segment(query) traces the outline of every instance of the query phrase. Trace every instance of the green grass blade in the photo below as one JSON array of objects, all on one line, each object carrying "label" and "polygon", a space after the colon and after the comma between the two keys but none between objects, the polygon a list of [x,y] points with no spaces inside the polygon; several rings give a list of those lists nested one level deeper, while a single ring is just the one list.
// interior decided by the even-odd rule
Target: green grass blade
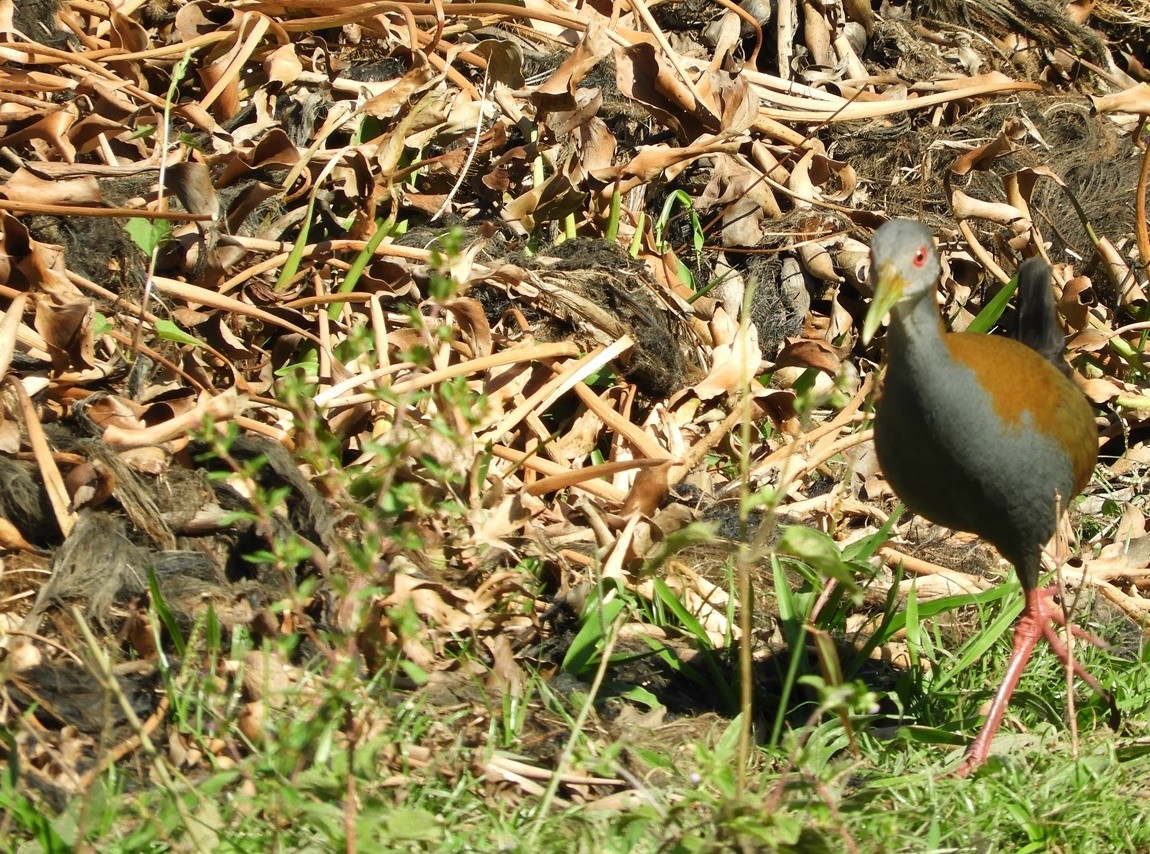
[{"label": "green grass blade", "polygon": [[563,671],[577,675],[584,673],[591,667],[610,627],[625,607],[622,599],[618,597],[599,606],[599,613],[589,615],[576,635],[561,665]]}]

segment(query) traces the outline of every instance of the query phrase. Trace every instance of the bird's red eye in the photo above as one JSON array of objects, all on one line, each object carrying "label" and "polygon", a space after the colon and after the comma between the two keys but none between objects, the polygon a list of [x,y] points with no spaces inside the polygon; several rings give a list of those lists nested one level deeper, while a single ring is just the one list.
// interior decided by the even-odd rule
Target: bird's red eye
[{"label": "bird's red eye", "polygon": [[928,257],[928,253],[926,247],[919,247],[916,251],[913,257],[912,262],[915,267],[920,268],[924,266]]}]

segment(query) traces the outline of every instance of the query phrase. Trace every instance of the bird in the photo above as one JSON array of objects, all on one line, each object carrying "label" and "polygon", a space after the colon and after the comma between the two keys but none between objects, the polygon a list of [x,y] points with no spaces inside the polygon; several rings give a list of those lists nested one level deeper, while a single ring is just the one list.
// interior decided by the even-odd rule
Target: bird
[{"label": "bird", "polygon": [[[1012,654],[983,724],[954,774],[965,777],[987,761],[990,745],[1039,638],[1045,637],[1054,652],[1084,681],[1113,704],[1109,694],[1071,655],[1053,626],[1067,624],[1062,610],[1051,601],[1056,589],[1039,587],[1042,553],[1069,502],[1086,487],[1097,461],[1098,433],[1091,406],[1071,379],[1063,355],[1064,339],[1054,314],[1049,267],[1039,258],[1020,265],[1021,294],[1030,305],[1021,311],[1020,341],[999,336],[946,332],[934,295],[942,272],[930,231],[918,222],[894,219],[877,228],[871,243],[871,281],[875,292],[863,324],[862,341],[868,346],[888,314],[885,377],[874,415],[874,442],[880,467],[894,493],[913,512],[941,526],[979,535],[1014,566],[1024,593],[1024,607],[1014,627]],[[1074,636],[1102,646],[1102,641],[1071,625]]]}]

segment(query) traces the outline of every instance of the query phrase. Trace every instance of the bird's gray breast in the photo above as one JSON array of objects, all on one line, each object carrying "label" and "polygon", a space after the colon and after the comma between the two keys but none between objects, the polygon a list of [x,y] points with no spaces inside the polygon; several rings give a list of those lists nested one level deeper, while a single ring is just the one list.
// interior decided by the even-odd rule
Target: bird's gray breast
[{"label": "bird's gray breast", "polygon": [[876,411],[875,442],[880,464],[895,493],[915,512],[940,525],[978,534],[991,542],[1016,565],[1021,554],[1033,552],[1045,544],[1053,533],[1057,522],[1056,495],[1068,500],[1073,489],[1073,473],[1069,456],[1055,439],[1038,430],[1032,412],[1024,411],[1021,419],[1010,425],[997,416],[988,395],[971,369],[951,362],[943,374],[933,375],[930,370],[897,370],[892,366]]}]

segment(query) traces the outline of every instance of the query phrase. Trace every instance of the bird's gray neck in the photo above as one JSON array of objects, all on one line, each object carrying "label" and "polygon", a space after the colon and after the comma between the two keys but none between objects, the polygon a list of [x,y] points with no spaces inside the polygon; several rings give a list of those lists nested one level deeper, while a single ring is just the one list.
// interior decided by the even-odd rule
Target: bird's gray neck
[{"label": "bird's gray neck", "polygon": [[916,301],[895,306],[892,312],[895,316],[888,330],[887,341],[887,361],[894,364],[901,370],[929,371],[932,367],[943,366],[948,357],[942,339],[944,333],[940,316],[932,293],[926,293]]}]

